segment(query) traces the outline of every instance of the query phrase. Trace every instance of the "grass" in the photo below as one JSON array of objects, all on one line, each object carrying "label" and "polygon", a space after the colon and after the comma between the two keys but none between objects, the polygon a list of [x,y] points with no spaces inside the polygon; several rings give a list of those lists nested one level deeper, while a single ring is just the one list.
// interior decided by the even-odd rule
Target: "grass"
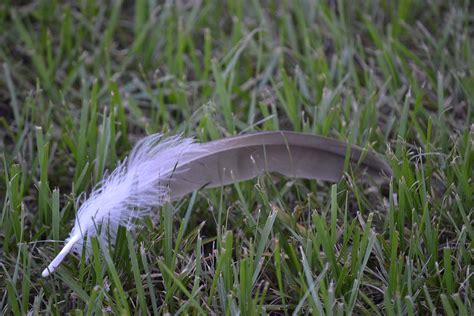
[{"label": "grass", "polygon": [[[473,315],[474,188],[473,184],[474,86],[474,11],[471,1],[321,1],[239,2],[201,1],[161,2],[143,0],[107,3],[85,0],[74,2],[4,0],[0,5],[0,201],[0,313],[5,314],[213,314],[372,314],[421,314]],[[71,256],[52,277],[41,279],[41,270],[54,257],[71,228],[80,194],[88,191],[146,134],[161,132],[172,135],[180,132],[204,141],[245,132],[284,129],[331,136],[384,154],[395,172],[391,182],[380,186],[348,173],[338,184],[266,177],[219,189],[203,190],[158,211],[155,219],[147,219],[138,232],[120,231],[113,249],[93,242],[92,260]]]}]

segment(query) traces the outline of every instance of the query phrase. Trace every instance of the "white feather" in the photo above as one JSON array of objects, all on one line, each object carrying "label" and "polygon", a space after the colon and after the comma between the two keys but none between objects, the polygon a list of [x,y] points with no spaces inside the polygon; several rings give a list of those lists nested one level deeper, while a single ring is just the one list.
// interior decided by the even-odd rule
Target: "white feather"
[{"label": "white feather", "polygon": [[[64,247],[56,257],[42,273],[43,278],[47,276],[57,268],[67,254],[72,251],[80,255],[85,248],[87,258],[91,253],[90,237],[97,237],[100,242],[114,244],[119,226],[125,226],[132,229],[137,221],[150,214],[152,210],[164,204],[169,198],[168,185],[174,171],[181,159],[195,155],[203,151],[193,139],[176,136],[162,140],[162,134],[156,134],[141,140],[134,148],[129,157],[120,163],[113,173],[104,178],[80,207],[76,217],[74,226]],[[82,245],[86,238],[86,246]]]},{"label": "white feather", "polygon": [[[289,177],[338,181],[343,173],[349,145],[340,141],[312,135],[282,131],[280,132],[263,132],[226,138],[203,144],[194,143],[194,140],[178,136],[162,140],[161,135],[154,135],[146,138],[136,145],[129,158],[121,163],[111,175],[107,176],[80,207],[73,229],[64,247],[41,275],[46,276],[53,272],[69,252],[73,251],[80,254],[84,248],[88,257],[90,250],[90,236],[96,236],[101,243],[114,244],[119,226],[133,228],[138,221],[168,200],[177,199],[191,192],[206,187],[212,188],[250,179],[268,172],[274,172]],[[382,173],[391,177],[392,171],[389,165],[375,154],[351,144],[349,158],[352,165],[360,165],[369,171],[369,175],[378,176]]]}]

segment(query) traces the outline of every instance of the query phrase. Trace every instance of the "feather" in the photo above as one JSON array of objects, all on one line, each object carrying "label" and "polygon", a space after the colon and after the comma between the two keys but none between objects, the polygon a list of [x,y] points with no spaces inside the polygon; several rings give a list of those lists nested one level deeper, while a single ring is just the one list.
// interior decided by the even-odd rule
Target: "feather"
[{"label": "feather", "polygon": [[366,169],[371,176],[378,177],[383,174],[391,177],[392,171],[388,164],[374,153],[366,151],[356,146],[349,146],[341,141],[313,135],[281,131],[283,132],[263,132],[226,138],[201,144],[197,143],[192,139],[176,136],[165,139],[159,134],[146,137],[135,146],[129,157],[119,164],[115,171],[103,179],[80,207],[72,230],[65,246],[42,273],[44,278],[55,270],[70,251],[80,254],[84,248],[88,257],[90,250],[90,237],[95,236],[102,242],[114,242],[119,226],[124,226],[132,230],[137,222],[168,201],[176,200],[198,189],[217,187],[253,178],[268,172],[278,173],[287,177],[338,181],[342,176],[346,154],[349,154],[349,160],[352,165],[359,165]]}]

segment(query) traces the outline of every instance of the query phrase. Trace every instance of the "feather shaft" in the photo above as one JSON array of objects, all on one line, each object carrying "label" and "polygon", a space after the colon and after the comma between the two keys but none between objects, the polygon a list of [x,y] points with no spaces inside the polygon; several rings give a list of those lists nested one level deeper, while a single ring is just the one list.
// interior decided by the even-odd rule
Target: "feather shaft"
[{"label": "feather shaft", "polygon": [[71,238],[69,240],[59,253],[51,262],[42,272],[42,277],[46,277],[53,273],[56,269],[61,263],[64,259],[66,255],[70,252],[76,243],[80,240],[81,236],[80,234],[76,234]]}]

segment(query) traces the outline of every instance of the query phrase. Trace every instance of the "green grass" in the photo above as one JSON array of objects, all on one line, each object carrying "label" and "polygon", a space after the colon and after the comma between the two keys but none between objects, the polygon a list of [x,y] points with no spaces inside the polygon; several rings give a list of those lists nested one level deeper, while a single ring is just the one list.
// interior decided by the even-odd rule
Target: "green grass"
[{"label": "green grass", "polygon": [[[115,1],[111,4],[88,0],[74,2],[5,0],[0,3],[0,314],[141,314],[154,313],[250,315],[263,313],[340,315],[353,313],[369,315],[422,314],[472,315],[474,298],[474,185],[474,10],[471,1],[271,1],[222,2],[218,1]],[[112,250],[94,241],[91,260],[70,256],[53,276],[41,279],[40,272],[59,250],[72,227],[80,193],[89,192],[107,170],[113,169],[139,138],[155,132],[180,133],[205,141],[244,132],[283,129],[331,136],[385,154],[395,173],[392,181],[381,186],[348,173],[336,186],[323,182],[264,177],[219,189],[204,190],[160,210],[136,232],[121,231]]]}]

